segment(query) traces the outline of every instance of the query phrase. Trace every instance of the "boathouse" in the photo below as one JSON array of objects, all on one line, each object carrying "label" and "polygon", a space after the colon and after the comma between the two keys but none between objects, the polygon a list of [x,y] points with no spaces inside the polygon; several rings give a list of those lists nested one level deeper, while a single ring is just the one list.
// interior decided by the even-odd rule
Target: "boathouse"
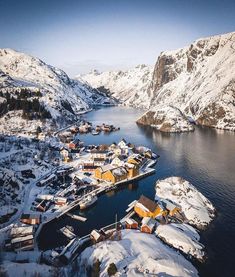
[{"label": "boathouse", "polygon": [[33,235],[27,235],[29,236],[17,237],[11,240],[11,248],[16,251],[25,250],[32,250],[34,247],[34,242]]},{"label": "boathouse", "polygon": [[155,227],[156,222],[153,218],[149,217],[145,217],[142,219],[141,232],[142,232],[151,234],[153,231]]},{"label": "boathouse", "polygon": [[98,179],[100,179],[114,183],[127,179],[128,173],[128,172],[125,167],[115,167],[115,168],[111,165],[107,164],[109,165],[102,166],[96,169],[95,172],[95,177]]},{"label": "boathouse", "polygon": [[139,173],[139,167],[137,165],[129,163],[126,163],[125,166],[126,170],[127,168],[128,174],[128,178],[132,178],[137,176]]},{"label": "boathouse", "polygon": [[135,204],[134,209],[137,214],[141,217],[149,217],[154,218],[156,217],[163,212],[162,208],[156,203],[150,199],[146,197],[143,195],[141,195],[141,196],[137,203]]},{"label": "boathouse", "polygon": [[137,229],[138,228],[138,224],[137,221],[133,220],[135,219],[127,218],[124,223],[125,223],[125,228],[128,229]]},{"label": "boathouse", "polygon": [[103,234],[99,231],[95,229],[90,233],[90,237],[92,240],[93,241],[96,243],[97,243],[101,241],[105,240],[105,235]]},{"label": "boathouse", "polygon": [[20,221],[23,223],[32,225],[39,224],[40,224],[41,220],[41,215],[39,214],[30,213],[28,214],[22,214],[21,217]]},{"label": "boathouse", "polygon": [[10,236],[12,239],[18,237],[26,236],[34,234],[33,233],[33,226],[16,226],[18,227],[13,227],[10,232]]}]

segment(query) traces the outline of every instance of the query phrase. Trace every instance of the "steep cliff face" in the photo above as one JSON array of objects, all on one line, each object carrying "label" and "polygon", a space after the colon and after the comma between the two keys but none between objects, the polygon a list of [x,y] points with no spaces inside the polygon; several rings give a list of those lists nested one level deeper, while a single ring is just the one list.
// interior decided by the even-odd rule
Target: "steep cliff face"
[{"label": "steep cliff face", "polygon": [[[235,130],[235,39],[235,33],[221,35],[197,40],[189,46],[175,51],[165,52],[161,53],[154,68],[153,78],[149,87],[148,95],[151,97],[150,104],[151,113],[155,113],[160,106],[173,106],[177,108],[186,115],[192,117],[198,124],[218,128],[230,130]],[[149,124],[153,124],[150,119]]]}]

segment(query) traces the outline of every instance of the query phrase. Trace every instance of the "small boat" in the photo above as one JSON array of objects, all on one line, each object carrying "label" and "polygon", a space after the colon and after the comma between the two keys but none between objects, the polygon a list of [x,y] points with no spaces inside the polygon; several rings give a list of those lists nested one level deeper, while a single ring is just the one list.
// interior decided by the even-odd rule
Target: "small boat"
[{"label": "small boat", "polygon": [[74,230],[72,226],[64,226],[66,227],[62,227],[59,231],[69,239],[71,240],[75,238],[76,236],[73,232]]},{"label": "small boat", "polygon": [[98,131],[92,131],[92,135],[99,135],[100,132]]},{"label": "small boat", "polygon": [[79,205],[81,210],[84,209],[88,208],[89,207],[95,203],[98,199],[96,195],[92,194],[90,195],[88,195],[84,197],[84,199],[79,202]]}]

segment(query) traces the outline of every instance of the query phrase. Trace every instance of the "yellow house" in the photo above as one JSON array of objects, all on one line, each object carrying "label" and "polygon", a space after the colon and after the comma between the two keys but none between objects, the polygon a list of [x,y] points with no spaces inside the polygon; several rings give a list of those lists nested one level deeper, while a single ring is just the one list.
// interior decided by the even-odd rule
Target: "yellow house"
[{"label": "yellow house", "polygon": [[164,208],[165,212],[165,214],[169,214],[170,216],[174,216],[176,213],[181,211],[181,207],[165,199],[163,199],[162,198],[161,203]]},{"label": "yellow house", "polygon": [[128,172],[128,178],[132,178],[138,175],[139,173],[139,167],[137,165],[129,163],[124,164],[126,165],[126,168]]},{"label": "yellow house", "polygon": [[141,217],[147,217],[154,218],[161,214],[162,214],[163,211],[161,207],[156,203],[150,199],[146,197],[143,195],[142,194],[140,198],[138,201],[135,205],[134,207],[134,211]]},{"label": "yellow house", "polygon": [[106,165],[101,167],[100,167],[95,170],[95,178],[100,179],[114,183],[127,179],[128,173],[128,171],[123,167],[115,167],[115,168],[110,165]]},{"label": "yellow house", "polygon": [[135,156],[133,155],[129,157],[127,161],[129,163],[134,164],[140,166],[142,162],[142,158],[139,156]]}]

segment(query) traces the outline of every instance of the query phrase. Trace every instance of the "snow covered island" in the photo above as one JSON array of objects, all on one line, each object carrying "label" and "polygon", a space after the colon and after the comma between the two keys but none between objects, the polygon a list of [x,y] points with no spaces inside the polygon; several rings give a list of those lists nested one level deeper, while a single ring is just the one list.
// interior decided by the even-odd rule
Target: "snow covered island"
[{"label": "snow covered island", "polygon": [[201,230],[206,228],[215,216],[215,209],[210,201],[197,190],[192,184],[180,177],[170,177],[163,180],[158,181],[156,184],[156,193],[155,200],[159,200],[163,199],[170,200],[174,203],[180,206],[189,224],[194,226],[198,229]]}]

